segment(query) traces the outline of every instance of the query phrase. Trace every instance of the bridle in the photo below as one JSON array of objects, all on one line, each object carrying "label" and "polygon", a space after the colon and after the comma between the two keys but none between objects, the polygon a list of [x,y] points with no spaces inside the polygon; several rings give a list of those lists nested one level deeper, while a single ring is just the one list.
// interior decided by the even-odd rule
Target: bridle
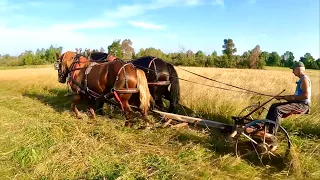
[{"label": "bridle", "polygon": [[62,62],[60,58],[55,62],[57,63],[54,63],[54,69],[58,71],[58,73],[59,79],[63,79],[62,78],[67,76],[69,74],[67,69],[65,73],[62,72]]}]

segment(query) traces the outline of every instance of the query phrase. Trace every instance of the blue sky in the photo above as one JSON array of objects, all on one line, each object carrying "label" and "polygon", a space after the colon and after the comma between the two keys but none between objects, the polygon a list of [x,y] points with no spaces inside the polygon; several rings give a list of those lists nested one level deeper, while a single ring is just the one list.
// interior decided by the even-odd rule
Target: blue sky
[{"label": "blue sky", "polygon": [[97,48],[104,47],[106,50],[113,40],[128,38],[133,41],[133,46],[137,52],[141,48],[154,47],[169,52],[179,51],[183,46],[186,50],[190,49],[195,52],[201,50],[208,54],[216,50],[220,55],[224,38],[232,38],[238,50],[237,54],[241,54],[245,51],[252,49],[258,44],[265,51],[276,51],[281,55],[287,50],[292,51],[297,59],[309,51],[315,58],[319,58],[319,0],[54,0],[0,0],[0,54],[8,53],[14,55],[18,54],[26,49],[33,50],[37,48],[47,47],[51,44],[64,47],[64,51],[80,47]]}]

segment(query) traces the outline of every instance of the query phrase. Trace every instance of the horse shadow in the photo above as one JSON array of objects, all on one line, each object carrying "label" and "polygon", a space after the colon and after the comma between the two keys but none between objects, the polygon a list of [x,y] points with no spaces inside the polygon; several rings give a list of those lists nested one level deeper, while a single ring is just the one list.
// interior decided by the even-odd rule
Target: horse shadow
[{"label": "horse shadow", "polygon": [[[23,93],[23,96],[29,97],[29,98],[37,100],[48,106],[52,107],[55,111],[60,113],[65,111],[69,111],[72,112],[71,106],[72,102],[72,96],[67,96],[67,95],[70,91],[66,90],[55,88],[53,88],[48,90],[47,89],[48,93],[33,92],[27,92]],[[122,114],[121,109],[111,104],[108,104],[108,106],[104,106],[103,112],[105,112],[103,114],[99,114],[99,116],[102,116],[110,118],[117,118],[115,117],[121,118]],[[77,104],[77,108],[78,108],[80,112],[84,112],[87,113],[88,107],[87,101],[85,100],[81,100],[79,104]]]},{"label": "horse shadow", "polygon": [[[65,96],[68,92],[67,90],[63,90],[55,88],[48,90],[48,93],[32,92],[34,91],[22,93],[22,95],[41,102],[44,104],[49,106],[55,109],[55,111],[60,112],[66,111],[67,110],[71,110],[71,97]],[[79,107],[80,105],[82,110],[84,104],[80,102]]]}]

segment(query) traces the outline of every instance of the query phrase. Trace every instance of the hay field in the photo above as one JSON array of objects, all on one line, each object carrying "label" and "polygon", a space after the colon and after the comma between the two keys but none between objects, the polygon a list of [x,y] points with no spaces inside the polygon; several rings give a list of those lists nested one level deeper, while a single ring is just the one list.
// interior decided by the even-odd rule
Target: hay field
[{"label": "hay field", "polygon": [[[312,109],[310,115],[293,116],[283,120],[282,125],[289,131],[294,148],[289,165],[279,165],[261,166],[243,159],[238,159],[231,155],[232,151],[224,144],[216,139],[220,134],[211,134],[207,131],[183,128],[175,130],[170,128],[149,130],[143,130],[123,128],[123,118],[118,114],[116,109],[105,106],[105,111],[109,111],[107,116],[91,120],[85,115],[83,120],[77,120],[71,112],[69,99],[63,96],[67,91],[66,84],[58,84],[56,71],[52,68],[21,69],[0,70],[0,179],[131,179],[285,179],[318,179],[320,175],[320,88],[320,71],[307,71],[313,83],[312,94]],[[265,97],[210,88],[181,81],[181,103],[192,110],[186,112],[191,116],[208,118],[223,122],[231,122],[230,117],[239,113],[241,109],[259,100],[263,101],[269,99]],[[248,70],[230,69],[182,67],[217,80],[268,94],[276,94],[285,88],[288,95],[294,92],[296,78],[289,69]],[[213,82],[196,77],[177,68],[180,77],[205,84],[225,87]],[[179,114],[185,114],[182,108]],[[85,111],[85,104],[81,109]]]}]

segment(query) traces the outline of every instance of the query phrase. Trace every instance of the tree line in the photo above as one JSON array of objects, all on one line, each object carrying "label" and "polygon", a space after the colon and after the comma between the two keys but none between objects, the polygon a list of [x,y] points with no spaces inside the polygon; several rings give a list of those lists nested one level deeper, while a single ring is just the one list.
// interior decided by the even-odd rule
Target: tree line
[{"label": "tree line", "polygon": [[[241,55],[236,55],[237,49],[232,39],[224,39],[222,46],[222,55],[218,55],[217,50],[208,55],[199,49],[195,54],[192,50],[187,50],[181,46],[179,52],[169,53],[165,53],[158,49],[152,47],[146,48],[142,48],[136,53],[132,46],[133,42],[129,39],[121,40],[119,39],[112,42],[107,48],[107,53],[113,54],[119,58],[126,60],[133,59],[144,56],[152,56],[164,59],[164,60],[177,66],[179,65],[184,66],[212,67],[225,68],[240,68],[261,69],[266,66],[290,67],[294,62],[296,60],[303,62],[307,69],[320,69],[320,58],[316,59],[309,53],[306,54],[298,59],[294,56],[293,52],[287,51],[280,55],[274,51],[273,52],[261,51],[259,44],[252,49],[245,52]],[[39,49],[34,52],[29,50],[22,53],[18,56],[11,56],[8,54],[0,55],[0,66],[13,66],[32,65],[51,64],[56,61],[55,52],[62,53],[62,47],[53,47],[52,45],[47,49]],[[86,49],[85,51],[91,52],[96,51],[105,52],[105,50],[102,46],[100,49],[92,49],[94,50]]]}]

